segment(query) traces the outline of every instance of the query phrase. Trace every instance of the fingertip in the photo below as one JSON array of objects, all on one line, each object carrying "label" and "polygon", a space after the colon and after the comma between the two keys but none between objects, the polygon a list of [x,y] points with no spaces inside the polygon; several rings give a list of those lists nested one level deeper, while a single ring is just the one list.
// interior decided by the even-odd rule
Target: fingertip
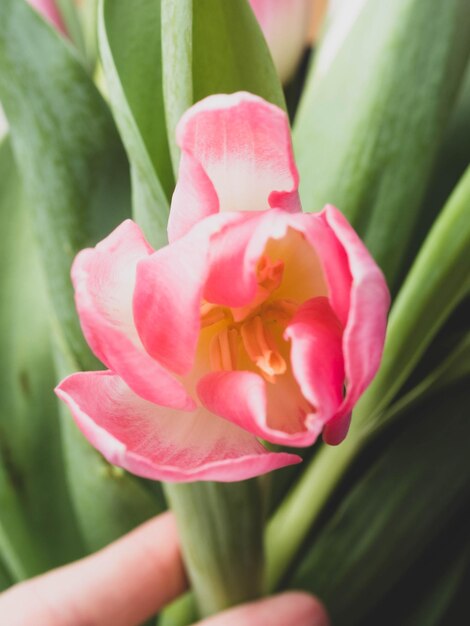
[{"label": "fingertip", "polygon": [[272,626],[284,626],[291,624],[297,626],[330,626],[330,622],[325,608],[317,598],[303,591],[290,591],[236,607],[198,623],[198,626],[257,626],[261,624],[268,624]]},{"label": "fingertip", "polygon": [[274,598],[280,603],[282,603],[285,611],[292,611],[294,619],[298,621],[292,622],[303,626],[330,626],[330,621],[325,608],[318,598],[304,591],[290,591],[285,592]]}]

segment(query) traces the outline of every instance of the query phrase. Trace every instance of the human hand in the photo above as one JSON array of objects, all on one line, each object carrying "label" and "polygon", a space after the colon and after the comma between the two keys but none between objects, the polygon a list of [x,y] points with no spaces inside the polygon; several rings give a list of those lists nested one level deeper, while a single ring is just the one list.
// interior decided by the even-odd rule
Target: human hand
[{"label": "human hand", "polygon": [[[0,595],[0,609],[1,623],[10,626],[128,626],[138,626],[183,592],[187,586],[174,519],[171,513],[165,513],[141,526],[121,539],[93,555],[17,585]],[[198,626],[283,626],[329,626],[324,609],[317,600],[305,593],[291,592],[237,607],[198,623]]]}]

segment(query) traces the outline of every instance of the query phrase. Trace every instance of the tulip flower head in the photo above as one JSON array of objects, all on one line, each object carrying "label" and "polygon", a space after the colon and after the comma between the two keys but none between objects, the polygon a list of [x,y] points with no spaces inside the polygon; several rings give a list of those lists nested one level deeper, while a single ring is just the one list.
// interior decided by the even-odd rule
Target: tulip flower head
[{"label": "tulip flower head", "polygon": [[285,83],[291,79],[299,63],[303,52],[307,46],[308,36],[313,10],[313,0],[250,0],[251,7],[257,19],[265,37],[281,81]]},{"label": "tulip flower head", "polygon": [[210,96],[190,109],[182,118],[176,134],[182,153],[178,182],[173,196],[168,231],[170,244],[154,252],[137,225],[128,219],[95,248],[80,252],[72,268],[78,313],[89,345],[108,371],[75,373],[60,384],[56,392],[68,404],[82,432],[109,461],[147,478],[178,481],[205,480],[233,481],[248,478],[301,460],[295,454],[268,451],[260,441],[295,447],[311,445],[322,432],[327,443],[338,444],[347,434],[352,408],[373,377],[380,363],[390,296],[381,272],[345,218],[332,205],[315,214],[302,214],[297,190],[298,178],[293,157],[288,121],[283,111],[250,93]]},{"label": "tulip flower head", "polygon": [[66,30],[62,18],[54,0],[27,0],[28,3],[34,8],[62,34],[66,34]]}]

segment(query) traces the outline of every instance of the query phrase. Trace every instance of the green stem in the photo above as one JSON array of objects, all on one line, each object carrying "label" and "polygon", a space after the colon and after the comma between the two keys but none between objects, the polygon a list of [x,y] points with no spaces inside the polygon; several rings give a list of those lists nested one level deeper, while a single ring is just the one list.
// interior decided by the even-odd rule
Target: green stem
[{"label": "green stem", "polygon": [[165,485],[165,489],[171,508],[176,515],[186,567],[202,616],[208,616],[234,605],[261,597],[263,589],[263,537],[264,505],[259,483],[256,479],[237,483],[215,483],[207,482]]},{"label": "green stem", "polygon": [[266,532],[267,585],[270,592],[275,590],[300,547],[314,520],[322,509],[333,491],[362,446],[363,438],[354,427],[341,447],[322,446],[295,486],[286,497],[268,524]]}]

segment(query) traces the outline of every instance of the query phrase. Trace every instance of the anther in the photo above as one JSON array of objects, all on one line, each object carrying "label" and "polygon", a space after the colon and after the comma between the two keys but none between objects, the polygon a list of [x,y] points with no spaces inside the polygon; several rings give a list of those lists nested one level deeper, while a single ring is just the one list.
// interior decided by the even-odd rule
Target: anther
[{"label": "anther", "polygon": [[282,356],[277,349],[274,341],[266,329],[260,316],[255,316],[243,324],[240,331],[242,339],[246,352],[249,357],[263,373],[270,382],[273,382],[273,377],[285,373],[286,369],[286,363]]},{"label": "anther", "polygon": [[221,321],[226,317],[223,309],[219,306],[208,302],[204,302],[201,306],[200,310],[201,320],[201,327],[205,328]]},{"label": "anther", "polygon": [[212,370],[221,371],[233,371],[236,367],[236,361],[238,338],[238,333],[236,329],[232,328],[224,328],[212,338],[209,349],[210,363]]}]

